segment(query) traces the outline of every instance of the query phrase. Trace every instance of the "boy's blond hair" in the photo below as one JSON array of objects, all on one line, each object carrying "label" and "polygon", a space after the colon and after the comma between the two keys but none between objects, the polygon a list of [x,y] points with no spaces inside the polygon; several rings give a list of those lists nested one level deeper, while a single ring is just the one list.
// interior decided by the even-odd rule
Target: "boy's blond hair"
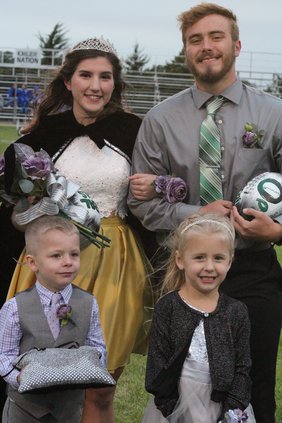
[{"label": "boy's blond hair", "polygon": [[49,216],[45,215],[34,220],[28,224],[25,232],[25,236],[26,250],[28,254],[33,254],[37,251],[35,249],[37,246],[40,236],[46,233],[51,230],[57,230],[62,232],[66,234],[71,234],[76,233],[79,237],[79,231],[73,223],[67,219],[60,216]]}]

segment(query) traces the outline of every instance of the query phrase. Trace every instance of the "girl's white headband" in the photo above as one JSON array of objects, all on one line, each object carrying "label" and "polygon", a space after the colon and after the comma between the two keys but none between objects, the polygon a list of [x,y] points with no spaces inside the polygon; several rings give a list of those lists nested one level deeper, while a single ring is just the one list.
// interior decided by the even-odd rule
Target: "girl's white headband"
[{"label": "girl's white headband", "polygon": [[185,232],[192,227],[196,225],[200,225],[203,223],[212,223],[220,225],[226,229],[229,233],[230,234],[232,239],[234,240],[234,234],[229,227],[225,224],[219,221],[214,220],[210,219],[204,219],[199,221],[195,221],[191,223],[184,227],[182,231],[181,232],[181,236]]}]

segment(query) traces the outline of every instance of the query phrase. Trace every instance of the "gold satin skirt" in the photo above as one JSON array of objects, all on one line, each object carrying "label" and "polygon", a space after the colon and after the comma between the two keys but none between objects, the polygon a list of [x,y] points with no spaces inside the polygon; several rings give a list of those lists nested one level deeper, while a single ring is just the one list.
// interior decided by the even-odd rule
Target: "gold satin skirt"
[{"label": "gold satin skirt", "polygon": [[[119,217],[111,217],[101,219],[101,233],[112,240],[109,248],[99,249],[92,244],[81,251],[81,258],[80,273],[72,283],[91,293],[96,297],[99,307],[101,324],[103,331],[108,354],[108,368],[110,372],[129,363],[130,353],[147,354],[147,349],[149,332],[153,307],[153,295],[149,275],[153,271],[140,243],[132,231]],[[15,270],[7,297],[12,298],[16,293],[31,287],[35,282],[35,276],[24,263],[25,251],[23,251]]]}]

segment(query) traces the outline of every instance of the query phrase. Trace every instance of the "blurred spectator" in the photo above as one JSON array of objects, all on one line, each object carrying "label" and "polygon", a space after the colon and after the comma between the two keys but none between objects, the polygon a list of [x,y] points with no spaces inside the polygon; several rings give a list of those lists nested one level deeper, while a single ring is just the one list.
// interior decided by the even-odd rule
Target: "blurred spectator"
[{"label": "blurred spectator", "polygon": [[33,110],[36,109],[41,100],[43,96],[43,94],[41,90],[40,90],[38,85],[35,85],[33,89],[34,90],[30,90],[29,93],[30,104]]},{"label": "blurred spectator", "polygon": [[18,98],[19,90],[16,83],[14,83],[8,90],[8,95],[7,93],[8,101],[8,107],[17,107],[18,105]]},{"label": "blurred spectator", "polygon": [[23,84],[21,88],[21,89],[18,90],[18,104],[20,108],[21,113],[26,114],[27,114],[29,105],[29,93],[27,87],[26,89],[26,85]]}]

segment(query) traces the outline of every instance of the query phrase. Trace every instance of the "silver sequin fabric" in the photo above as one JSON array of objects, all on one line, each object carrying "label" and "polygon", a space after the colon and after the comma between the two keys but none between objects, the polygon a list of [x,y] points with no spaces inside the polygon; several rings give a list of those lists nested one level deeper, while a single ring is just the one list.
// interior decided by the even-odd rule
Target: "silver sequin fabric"
[{"label": "silver sequin fabric", "polygon": [[208,358],[206,345],[206,341],[205,337],[203,320],[201,320],[199,324],[196,328],[194,332],[189,350],[189,358],[193,358],[195,361],[203,363],[208,363]]},{"label": "silver sequin fabric", "polygon": [[72,385],[89,385],[93,384],[110,385],[116,385],[114,380],[100,361],[100,353],[93,347],[85,346],[76,349],[54,348],[48,348],[44,350],[32,350],[19,356],[14,364],[17,368],[22,369],[21,373],[20,384],[18,392],[23,393],[57,386]]},{"label": "silver sequin fabric", "polygon": [[[203,319],[199,322],[199,323],[194,332],[190,346],[187,359],[188,358],[193,359],[198,362],[203,363],[208,363],[208,359],[206,343]],[[206,314],[206,313],[192,306],[183,298],[181,299],[191,308],[200,312],[204,314]]]}]

